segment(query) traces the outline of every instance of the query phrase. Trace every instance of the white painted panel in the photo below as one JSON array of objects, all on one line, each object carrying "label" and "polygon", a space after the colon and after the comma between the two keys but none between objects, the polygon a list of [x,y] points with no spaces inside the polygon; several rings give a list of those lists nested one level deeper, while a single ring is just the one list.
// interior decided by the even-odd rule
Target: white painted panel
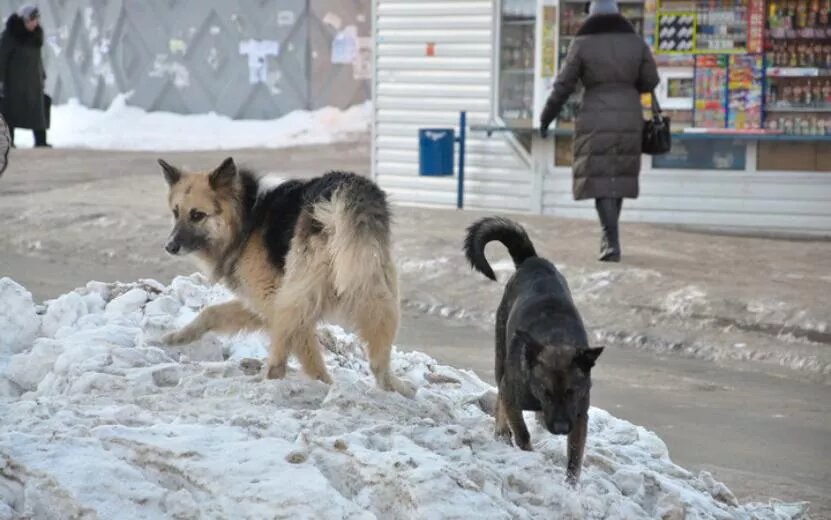
[{"label": "white painted panel", "polygon": [[[705,202],[722,198],[739,199],[751,202],[770,200],[824,203],[828,213],[831,214],[831,174],[826,173],[714,172],[674,172],[652,171],[641,176],[640,183],[641,198],[665,199],[669,200],[680,197],[698,198]],[[572,180],[570,174],[547,176],[545,187],[546,192],[571,193]]]},{"label": "white painted panel", "polygon": [[490,71],[479,70],[477,71],[405,70],[392,70],[384,69],[377,72],[379,86],[395,83],[412,83],[427,82],[431,85],[470,85],[484,87],[490,90]]},{"label": "white painted panel", "polygon": [[[513,160],[512,157],[504,155],[504,146],[501,141],[491,138],[483,138],[479,139],[469,137],[467,140],[466,149],[470,156],[481,156],[486,159]],[[416,134],[407,132],[405,136],[399,136],[391,132],[387,132],[382,134],[377,138],[376,142],[380,150],[393,150],[418,152],[418,146]],[[530,168],[526,173],[530,176]]]},{"label": "white painted panel", "polygon": [[[638,199],[625,201],[622,220],[629,221],[678,224],[710,228],[831,235],[831,175],[823,173],[690,171],[657,171],[645,172],[641,178],[641,194]],[[546,177],[544,196],[544,213],[563,217],[596,219],[592,201],[573,201],[571,187],[571,174],[566,171],[559,171],[554,175]]]},{"label": "white painted panel", "polygon": [[[667,210],[648,210],[631,208],[623,210],[622,221],[653,223],[674,224],[715,229],[754,231],[763,231],[771,233],[781,232],[827,236],[831,235],[831,216],[774,215],[753,213],[739,214],[731,212],[698,212]],[[567,218],[598,219],[592,203],[584,200],[582,207],[562,208],[546,208],[544,214]]]},{"label": "white painted panel", "polygon": [[469,85],[464,85],[446,84],[439,87],[427,78],[423,78],[418,82],[386,82],[379,85],[378,92],[379,97],[384,96],[414,97],[422,99],[427,98],[438,97],[446,99],[474,97],[478,99],[489,96],[490,90],[489,86],[479,84]]},{"label": "white painted panel", "polygon": [[[429,191],[420,188],[416,189],[384,188],[390,199],[394,204],[407,204],[430,205],[445,207],[456,207],[456,191],[445,190],[439,191]],[[519,199],[507,198],[500,195],[484,195],[465,192],[465,207],[473,209],[484,209],[518,211],[527,211],[527,202],[525,198]]]},{"label": "white painted panel", "polygon": [[[459,110],[464,110],[473,113],[487,114],[490,109],[490,103],[487,99],[467,97],[462,98],[456,97],[441,97],[432,91],[432,96],[428,97],[402,96],[394,96],[379,94],[376,98],[376,106],[379,111],[388,110],[393,113],[395,109],[402,110],[415,110],[422,111],[445,112],[457,118]],[[438,86],[434,87],[433,91],[439,90]]]},{"label": "white painted panel", "polygon": [[[521,201],[530,195],[530,184],[524,183],[513,184],[500,181],[479,180],[475,178],[465,177],[465,196],[476,194],[483,195],[494,195],[503,196],[507,199],[517,199]],[[421,189],[427,191],[445,191],[452,188],[454,195],[458,180],[454,177],[432,177],[390,176],[385,182],[385,189],[399,188],[404,189]]]},{"label": "white painted panel", "polygon": [[[493,155],[470,153],[466,159],[466,165],[465,172],[469,175],[475,172],[477,167],[494,171],[495,174],[504,175],[511,175],[510,170],[516,166],[513,158],[504,154]],[[382,163],[387,162],[412,163],[419,160],[419,153],[416,146],[411,149],[403,150],[399,148],[387,147],[379,147],[378,154],[378,161]],[[519,173],[514,177],[519,179],[530,180],[530,173],[523,175]],[[509,178],[505,182],[510,182],[513,180]]]},{"label": "white painted panel", "polygon": [[[421,1],[417,0],[375,0],[376,65],[374,83],[375,115],[373,125],[373,172],[378,182],[390,195],[393,202],[456,207],[456,178],[419,177],[418,132],[419,128],[442,127],[458,129],[459,111],[467,110],[468,124],[483,124],[491,119],[493,52],[493,2],[480,0]],[[483,133],[469,133],[466,148],[465,206],[513,211],[529,209],[531,174],[526,160],[516,154],[502,134],[487,138]],[[434,54],[427,57],[428,42]]]},{"label": "white painted panel", "polygon": [[[490,47],[477,43],[438,43],[432,42],[434,55],[440,58],[446,57],[463,58],[481,58],[490,59]],[[378,49],[385,57],[389,56],[412,57],[424,57],[426,52],[427,46],[423,41],[416,43],[398,43],[396,44],[386,43],[378,45]]]}]

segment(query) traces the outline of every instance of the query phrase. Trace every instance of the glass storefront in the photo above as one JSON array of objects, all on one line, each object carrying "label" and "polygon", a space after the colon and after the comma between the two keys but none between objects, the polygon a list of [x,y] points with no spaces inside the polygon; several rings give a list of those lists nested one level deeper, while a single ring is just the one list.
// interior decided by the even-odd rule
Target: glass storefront
[{"label": "glass storefront", "polygon": [[[653,158],[654,168],[743,170],[747,163],[742,152],[750,141],[747,136],[764,136],[757,144],[756,169],[765,170],[831,171],[831,164],[824,158],[831,149],[831,0],[626,0],[619,2],[621,12],[652,47],[661,73],[661,83],[655,92],[665,112],[671,119],[674,132],[712,133],[712,140],[697,134],[693,140],[679,135],[677,149],[667,156]],[[586,14],[586,2],[563,0],[502,0],[501,7],[499,114],[510,125],[534,128],[534,88],[540,88],[534,73],[536,15],[550,5],[557,10],[556,30],[549,32],[555,40],[558,69]],[[569,131],[579,108],[579,91],[568,103],[557,121],[556,166],[568,166],[571,160]],[[645,110],[649,105],[649,97],[644,97]],[[742,139],[729,138],[738,134]]]}]

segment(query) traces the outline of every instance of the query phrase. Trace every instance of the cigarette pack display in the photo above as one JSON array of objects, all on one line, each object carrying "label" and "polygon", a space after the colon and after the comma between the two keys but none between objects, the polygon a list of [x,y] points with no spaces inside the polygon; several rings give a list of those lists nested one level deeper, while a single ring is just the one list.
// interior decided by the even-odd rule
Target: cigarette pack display
[{"label": "cigarette pack display", "polygon": [[706,1],[696,2],[696,50],[700,52],[741,51],[747,49],[748,35],[748,0],[710,0]]},{"label": "cigarette pack display", "polygon": [[695,15],[691,13],[689,14],[660,14],[658,22],[657,46],[659,51],[667,53],[687,53],[693,50],[694,43],[695,29],[694,25]]},{"label": "cigarette pack display", "polygon": [[708,128],[724,128],[726,124],[728,65],[727,57],[723,55],[702,55],[696,57],[695,79],[694,126]]},{"label": "cigarette pack display", "polygon": [[727,127],[737,129],[757,129],[762,128],[764,64],[762,55],[730,55],[728,66],[728,108]]}]

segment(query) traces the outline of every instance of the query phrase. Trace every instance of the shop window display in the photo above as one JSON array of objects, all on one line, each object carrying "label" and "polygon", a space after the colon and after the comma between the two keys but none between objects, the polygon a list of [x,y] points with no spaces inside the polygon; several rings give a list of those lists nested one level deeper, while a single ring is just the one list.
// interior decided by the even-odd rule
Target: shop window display
[{"label": "shop window display", "polygon": [[[831,0],[619,0],[620,10],[653,49],[662,79],[656,94],[676,133],[717,134],[692,138],[712,144],[691,144],[689,137],[679,136],[676,155],[652,159],[653,167],[740,170],[746,166],[741,151],[752,145],[759,150],[755,167],[761,170],[780,168],[785,156],[796,170],[823,171],[831,169],[831,162],[822,159],[831,149]],[[500,4],[499,102],[498,115],[514,129],[519,140],[530,148],[530,131],[534,126],[534,100],[545,99],[554,71],[560,69],[568,50],[587,15],[586,2],[578,0],[503,0]],[[555,166],[568,166],[571,162],[571,139],[568,134],[579,110],[582,88],[578,85],[577,91],[565,105],[556,122]],[[538,12],[555,21],[552,29],[536,35]],[[536,37],[543,40],[540,78],[535,76]],[[719,160],[707,165],[701,161],[709,147],[718,151]],[[646,114],[651,102],[647,94],[643,99]],[[741,136],[734,140],[724,134]]]},{"label": "shop window display", "polygon": [[765,128],[793,135],[831,135],[831,0],[768,1],[766,31],[766,59],[768,67],[766,77],[766,109]]},{"label": "shop window display", "polygon": [[532,127],[534,84],[535,16],[536,0],[502,0],[500,36],[500,72],[499,83],[500,99],[499,116],[511,126],[523,126]]}]

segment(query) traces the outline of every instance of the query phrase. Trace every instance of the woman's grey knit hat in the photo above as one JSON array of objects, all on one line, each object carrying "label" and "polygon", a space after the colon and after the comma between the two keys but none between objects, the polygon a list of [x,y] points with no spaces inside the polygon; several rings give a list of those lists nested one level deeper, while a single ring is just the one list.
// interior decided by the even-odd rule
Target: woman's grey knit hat
[{"label": "woman's grey knit hat", "polygon": [[619,13],[618,6],[616,0],[592,0],[590,5],[589,12],[590,15],[594,15],[615,14]]},{"label": "woman's grey knit hat", "polygon": [[24,20],[31,20],[40,18],[40,13],[39,8],[35,5],[31,4],[27,4],[18,9],[18,15]]}]

